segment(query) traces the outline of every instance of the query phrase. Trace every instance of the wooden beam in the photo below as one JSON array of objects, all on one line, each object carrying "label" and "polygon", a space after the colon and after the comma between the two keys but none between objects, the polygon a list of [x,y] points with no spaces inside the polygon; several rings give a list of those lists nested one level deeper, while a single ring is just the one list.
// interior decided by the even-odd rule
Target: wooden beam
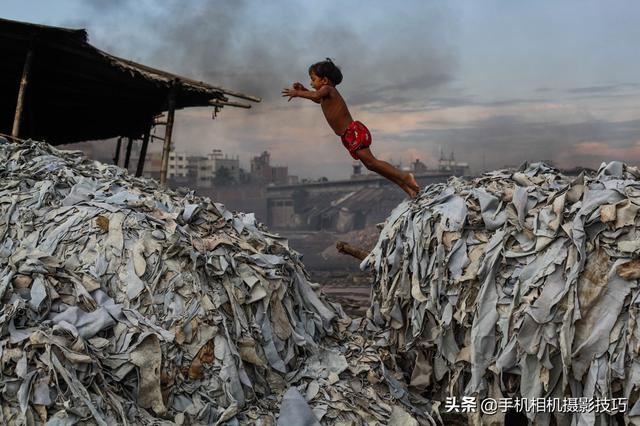
[{"label": "wooden beam", "polygon": [[125,159],[124,168],[128,170],[129,168],[129,164],[131,151],[132,149],[133,139],[132,137],[128,137],[128,143],[126,151]]},{"label": "wooden beam", "polygon": [[216,88],[226,94],[242,99],[248,100],[256,102],[261,102],[262,98],[249,95],[248,95],[238,92],[233,91],[223,88]]},{"label": "wooden beam", "polygon": [[143,136],[142,145],[140,150],[138,162],[136,171],[135,176],[137,177],[141,177],[143,172],[144,165],[146,158],[147,149],[150,137],[152,123],[150,122],[147,127]]},{"label": "wooden beam", "polygon": [[212,106],[218,107],[231,106],[249,109],[252,105],[243,103],[230,101],[223,101],[215,99],[208,102]]},{"label": "wooden beam", "polygon": [[171,146],[172,132],[174,122],[176,99],[176,95],[178,82],[174,81],[169,91],[167,103],[167,123],[165,129],[165,134],[160,175],[160,184],[166,186],[169,156]]},{"label": "wooden beam", "polygon": [[30,48],[26,57],[20,84],[16,106],[13,125],[12,132],[12,136],[15,138],[19,137],[21,123],[25,97],[29,79],[30,72],[34,54],[33,48]]},{"label": "wooden beam", "polygon": [[117,142],[117,144],[114,158],[113,159],[115,165],[119,165],[119,161],[121,148],[122,137],[118,137]]},{"label": "wooden beam", "polygon": [[349,255],[354,257],[360,260],[364,260],[369,254],[368,252],[360,248],[351,245],[343,241],[338,241],[336,244],[336,248],[340,253]]}]

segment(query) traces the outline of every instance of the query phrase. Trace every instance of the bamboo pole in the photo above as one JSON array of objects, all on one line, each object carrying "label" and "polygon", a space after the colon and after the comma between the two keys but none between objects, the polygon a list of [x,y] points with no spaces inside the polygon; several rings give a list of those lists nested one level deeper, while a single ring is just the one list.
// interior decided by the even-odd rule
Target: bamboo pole
[{"label": "bamboo pole", "polygon": [[231,106],[249,109],[250,109],[252,105],[239,102],[228,101],[224,101],[216,99],[214,100],[210,100],[209,103],[212,106],[220,107],[227,106]]},{"label": "bamboo pole", "polygon": [[126,150],[124,167],[127,171],[129,168],[129,164],[131,151],[132,149],[133,139],[132,137],[128,137],[128,144]]},{"label": "bamboo pole", "polygon": [[119,161],[121,148],[122,137],[118,137],[117,142],[116,150],[115,155],[113,159],[115,165],[119,165]]},{"label": "bamboo pole", "polygon": [[34,54],[32,47],[27,54],[24,65],[18,95],[16,106],[12,131],[12,137],[17,138],[19,137],[19,133],[23,110],[24,108],[24,102],[30,74]]},{"label": "bamboo pole", "polygon": [[174,122],[175,109],[177,86],[178,82],[174,82],[168,94],[168,100],[167,123],[165,129],[165,134],[162,158],[162,162],[160,176],[160,184],[166,186],[169,156],[171,146],[172,130]]},{"label": "bamboo pole", "polygon": [[145,130],[143,137],[141,149],[140,150],[138,162],[135,176],[138,177],[142,176],[144,165],[146,158],[147,149],[150,137],[152,123],[150,122]]},{"label": "bamboo pole", "polygon": [[338,241],[336,244],[336,248],[340,253],[349,255],[354,257],[360,260],[364,260],[368,256],[368,252],[360,248],[351,245],[343,241]]}]

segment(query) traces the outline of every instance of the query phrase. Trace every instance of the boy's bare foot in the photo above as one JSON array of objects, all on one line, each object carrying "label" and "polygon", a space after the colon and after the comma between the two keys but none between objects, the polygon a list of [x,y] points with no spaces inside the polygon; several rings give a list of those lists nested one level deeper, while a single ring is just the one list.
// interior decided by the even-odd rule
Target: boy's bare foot
[{"label": "boy's bare foot", "polygon": [[413,199],[414,198],[417,196],[417,192],[404,183],[401,187],[409,196],[409,197]]},{"label": "boy's bare foot", "polygon": [[417,196],[418,192],[416,191],[407,184],[403,182],[400,186],[409,196],[410,198],[414,198]]},{"label": "boy's bare foot", "polygon": [[411,198],[415,198],[418,194],[420,190],[420,188],[413,174],[411,173],[407,173],[407,174],[403,179],[404,187],[405,191],[409,194]]}]

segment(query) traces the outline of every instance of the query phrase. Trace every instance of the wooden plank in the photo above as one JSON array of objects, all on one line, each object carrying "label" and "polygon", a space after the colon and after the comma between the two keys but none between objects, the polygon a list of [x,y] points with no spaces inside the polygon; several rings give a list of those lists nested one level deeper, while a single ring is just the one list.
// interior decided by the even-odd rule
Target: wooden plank
[{"label": "wooden plank", "polygon": [[126,151],[125,159],[124,168],[128,170],[129,168],[129,164],[131,151],[132,149],[133,139],[132,137],[128,137],[128,143]]},{"label": "wooden plank", "polygon": [[352,256],[360,260],[364,260],[368,256],[368,252],[362,249],[355,246],[350,245],[350,244],[343,241],[337,241],[336,246],[338,252]]},{"label": "wooden plank", "polygon": [[119,161],[121,148],[122,137],[118,137],[117,142],[117,144],[114,159],[113,158],[114,162],[115,165],[119,165]]},{"label": "wooden plank", "polygon": [[248,109],[251,108],[251,105],[243,103],[230,101],[212,100],[210,100],[209,103],[212,106],[219,107],[230,106],[244,108]]},{"label": "wooden plank", "polygon": [[144,164],[146,160],[147,147],[149,142],[152,124],[150,122],[147,127],[143,136],[142,144],[139,155],[138,162],[135,175],[137,177],[141,177],[143,172]]}]

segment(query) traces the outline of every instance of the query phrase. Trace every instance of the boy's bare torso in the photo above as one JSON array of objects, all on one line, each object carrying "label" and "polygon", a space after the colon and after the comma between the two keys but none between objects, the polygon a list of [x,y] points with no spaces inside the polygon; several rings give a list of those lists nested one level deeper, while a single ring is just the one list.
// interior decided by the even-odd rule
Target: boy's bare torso
[{"label": "boy's bare torso", "polygon": [[345,102],[341,95],[335,87],[329,87],[329,91],[327,96],[321,98],[320,102],[322,110],[329,125],[337,135],[342,136],[353,120],[351,115]]}]

